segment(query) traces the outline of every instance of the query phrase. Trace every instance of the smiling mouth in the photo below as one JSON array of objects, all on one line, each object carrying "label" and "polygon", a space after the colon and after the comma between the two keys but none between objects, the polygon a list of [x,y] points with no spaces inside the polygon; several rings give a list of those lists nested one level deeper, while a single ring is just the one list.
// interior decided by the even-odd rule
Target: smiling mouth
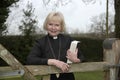
[{"label": "smiling mouth", "polygon": [[51,31],[49,32],[55,33],[58,31]]}]

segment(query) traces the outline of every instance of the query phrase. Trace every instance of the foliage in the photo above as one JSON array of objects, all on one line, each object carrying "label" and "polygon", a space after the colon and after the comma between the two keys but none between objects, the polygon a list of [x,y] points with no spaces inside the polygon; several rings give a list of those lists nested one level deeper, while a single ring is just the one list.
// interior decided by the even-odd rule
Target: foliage
[{"label": "foliage", "polygon": [[0,36],[4,35],[3,34],[3,31],[4,33],[7,27],[8,26],[3,23],[6,21],[6,20],[8,16],[9,11],[8,8],[10,5],[18,1],[19,0],[0,0]]},{"label": "foliage", "polygon": [[[30,50],[32,45],[35,38],[31,36],[30,38],[29,36],[29,39],[24,38],[24,36],[6,36],[8,37],[4,36],[2,37],[0,37],[0,44],[1,44],[11,53],[23,64],[25,64],[26,58],[26,57],[28,54]],[[4,63],[0,65],[5,65],[5,63],[1,62]]]},{"label": "foliage", "polygon": [[[58,8],[60,6],[64,6],[71,2],[71,0],[42,0],[44,5],[46,6],[44,7],[49,7],[52,6],[52,10],[55,11],[57,7]],[[48,6],[48,5],[49,5],[50,6]]]},{"label": "foliage", "polygon": [[[0,44],[1,44],[11,53],[23,64],[26,64],[26,58],[30,51],[32,46],[33,46],[34,43],[36,39],[37,39],[43,36],[44,35],[40,35],[38,36],[30,36],[29,39],[24,38],[24,36],[6,36],[0,37]],[[103,40],[97,39],[84,38],[78,37],[72,37],[75,39],[81,41],[80,46],[82,52],[86,59],[86,61],[101,61],[103,57],[102,55],[103,51],[102,48],[102,44]],[[5,62],[2,62],[1,66],[2,65],[7,65],[3,63]],[[1,59],[0,62],[1,64]]]},{"label": "foliage", "polygon": [[33,14],[34,10],[32,6],[32,5],[33,4],[28,2],[26,11],[24,8],[23,11],[24,15],[23,16],[23,20],[21,21],[22,23],[21,27],[20,25],[19,28],[20,30],[24,36],[29,36],[34,34],[35,32],[35,30],[37,26],[36,27],[37,22]]},{"label": "foliage", "polygon": [[[102,53],[103,49],[102,47],[103,39],[99,39],[87,38],[77,37],[73,37],[74,39],[80,41],[80,48],[82,52],[86,59],[85,60],[90,62],[93,61],[102,61],[103,59],[103,51]],[[96,43],[97,43],[97,44],[96,45]]]},{"label": "foliage", "polygon": [[115,12],[115,28],[116,38],[120,38],[120,0],[114,0]]}]

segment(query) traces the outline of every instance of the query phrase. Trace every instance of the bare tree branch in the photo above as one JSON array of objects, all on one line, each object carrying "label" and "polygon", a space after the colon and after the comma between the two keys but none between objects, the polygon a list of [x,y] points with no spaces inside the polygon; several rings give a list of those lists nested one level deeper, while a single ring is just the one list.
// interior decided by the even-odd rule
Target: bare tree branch
[{"label": "bare tree branch", "polygon": [[71,2],[73,0],[43,0],[43,5],[44,3],[45,7],[49,7],[52,6],[52,10],[57,10],[55,9],[61,6],[64,6]]}]

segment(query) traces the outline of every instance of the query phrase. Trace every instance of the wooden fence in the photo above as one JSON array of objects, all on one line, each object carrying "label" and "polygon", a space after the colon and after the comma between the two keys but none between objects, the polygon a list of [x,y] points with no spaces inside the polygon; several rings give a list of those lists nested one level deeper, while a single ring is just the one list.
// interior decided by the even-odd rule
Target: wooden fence
[{"label": "wooden fence", "polygon": [[[78,72],[95,71],[104,71],[105,73],[105,75],[104,80],[118,80],[118,74],[120,59],[120,40],[115,38],[107,38],[109,39],[105,39],[103,43],[103,53],[104,57],[103,58],[103,62],[88,62],[80,63],[74,64],[76,63],[70,64],[70,68],[69,72]],[[6,64],[7,62],[9,66],[5,67],[0,67],[0,72],[12,71],[17,70],[23,70],[24,72],[23,78],[26,80],[38,80],[34,77],[37,75],[41,75],[43,76],[43,80],[50,80],[50,76],[48,75],[55,73],[55,74],[60,73],[62,72],[57,68],[53,66],[43,65],[24,65],[24,66],[11,54],[1,45],[0,46],[0,56],[5,62],[6,60]]]}]

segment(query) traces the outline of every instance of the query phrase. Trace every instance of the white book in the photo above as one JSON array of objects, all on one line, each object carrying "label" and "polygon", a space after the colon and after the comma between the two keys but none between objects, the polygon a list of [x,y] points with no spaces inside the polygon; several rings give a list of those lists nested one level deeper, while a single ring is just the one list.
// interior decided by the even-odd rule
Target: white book
[{"label": "white book", "polygon": [[[77,49],[77,44],[81,42],[79,41],[74,40],[73,42],[72,40],[70,47],[70,51],[73,53],[75,53],[76,47]],[[72,63],[68,58],[67,63]]]}]

